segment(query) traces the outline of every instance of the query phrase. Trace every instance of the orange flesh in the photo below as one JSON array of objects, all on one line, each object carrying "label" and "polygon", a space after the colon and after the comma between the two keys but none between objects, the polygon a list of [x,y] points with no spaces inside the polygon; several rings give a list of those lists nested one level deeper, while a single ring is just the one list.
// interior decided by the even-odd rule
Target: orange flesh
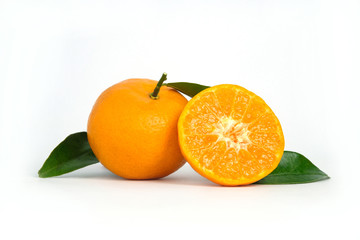
[{"label": "orange flesh", "polygon": [[181,115],[178,123],[179,141],[183,155],[192,167],[203,176],[216,183],[230,186],[250,184],[263,178],[272,172],[280,162],[284,149],[284,138],[280,123],[268,105],[259,97],[253,93],[237,85],[224,84],[209,88],[196,95],[186,106]]}]

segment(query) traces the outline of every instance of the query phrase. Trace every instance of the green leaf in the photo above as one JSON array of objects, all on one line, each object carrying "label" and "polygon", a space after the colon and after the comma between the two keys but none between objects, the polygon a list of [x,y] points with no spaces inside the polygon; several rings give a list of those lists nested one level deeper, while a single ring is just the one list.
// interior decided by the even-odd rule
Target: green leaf
[{"label": "green leaf", "polygon": [[329,176],[323,172],[304,156],[298,153],[289,151],[284,151],[282,158],[277,168],[270,174],[261,180],[255,183],[260,184],[290,184],[307,183],[319,181],[329,179]]},{"label": "green leaf", "polygon": [[198,93],[207,88],[209,88],[209,86],[206,86],[194,83],[182,82],[176,82],[172,83],[166,83],[162,85],[167,86],[175,89],[189,96],[189,97],[193,97]]},{"label": "green leaf", "polygon": [[44,178],[62,175],[63,174],[79,169],[92,164],[98,163],[98,161],[91,149],[88,141],[86,132],[79,132],[70,135],[53,150],[41,168],[38,173],[39,177]]}]

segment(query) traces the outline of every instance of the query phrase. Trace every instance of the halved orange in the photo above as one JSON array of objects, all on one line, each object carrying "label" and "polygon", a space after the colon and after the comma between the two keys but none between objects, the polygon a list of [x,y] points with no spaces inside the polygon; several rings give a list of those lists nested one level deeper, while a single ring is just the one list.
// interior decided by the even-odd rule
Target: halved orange
[{"label": "halved orange", "polygon": [[188,102],[181,115],[178,122],[179,142],[183,155],[193,169],[206,178],[218,184],[231,186],[251,184],[263,178],[272,172],[280,162],[284,149],[284,138],[280,122],[270,108],[260,97],[240,86],[228,84],[223,84],[206,89],[198,94]]}]

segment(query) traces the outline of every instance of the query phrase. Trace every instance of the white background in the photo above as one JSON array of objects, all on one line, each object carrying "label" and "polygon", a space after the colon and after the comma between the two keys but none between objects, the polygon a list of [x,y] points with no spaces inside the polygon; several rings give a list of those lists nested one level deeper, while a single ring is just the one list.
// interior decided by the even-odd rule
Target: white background
[{"label": "white background", "polygon": [[[285,1],[164,1],[0,1],[0,192],[0,239],[235,239],[360,239],[359,227],[360,203],[359,191],[360,143],[359,87],[360,73],[360,1],[318,1],[320,0]],[[286,139],[286,149],[301,152],[332,177],[330,180],[311,184],[267,186],[261,185],[231,188],[218,186],[199,176],[187,165],[169,177],[154,181],[127,181],[115,176],[98,164],[61,177],[43,179],[37,178],[37,172],[52,149],[70,133],[86,130],[87,117],[95,100],[104,89],[124,79],[135,77],[158,79],[165,70],[168,74],[168,82],[187,81],[210,85],[225,83],[238,84],[258,94],[270,105],[281,121]]]}]

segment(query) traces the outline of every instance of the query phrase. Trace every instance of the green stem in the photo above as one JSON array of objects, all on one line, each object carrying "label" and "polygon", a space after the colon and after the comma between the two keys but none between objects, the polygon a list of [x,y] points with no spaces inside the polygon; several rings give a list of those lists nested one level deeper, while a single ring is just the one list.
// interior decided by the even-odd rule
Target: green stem
[{"label": "green stem", "polygon": [[162,85],[165,80],[167,80],[167,73],[163,73],[162,77],[161,77],[156,86],[153,92],[154,93],[149,94],[150,98],[154,99],[155,100],[159,98],[158,94]]}]

